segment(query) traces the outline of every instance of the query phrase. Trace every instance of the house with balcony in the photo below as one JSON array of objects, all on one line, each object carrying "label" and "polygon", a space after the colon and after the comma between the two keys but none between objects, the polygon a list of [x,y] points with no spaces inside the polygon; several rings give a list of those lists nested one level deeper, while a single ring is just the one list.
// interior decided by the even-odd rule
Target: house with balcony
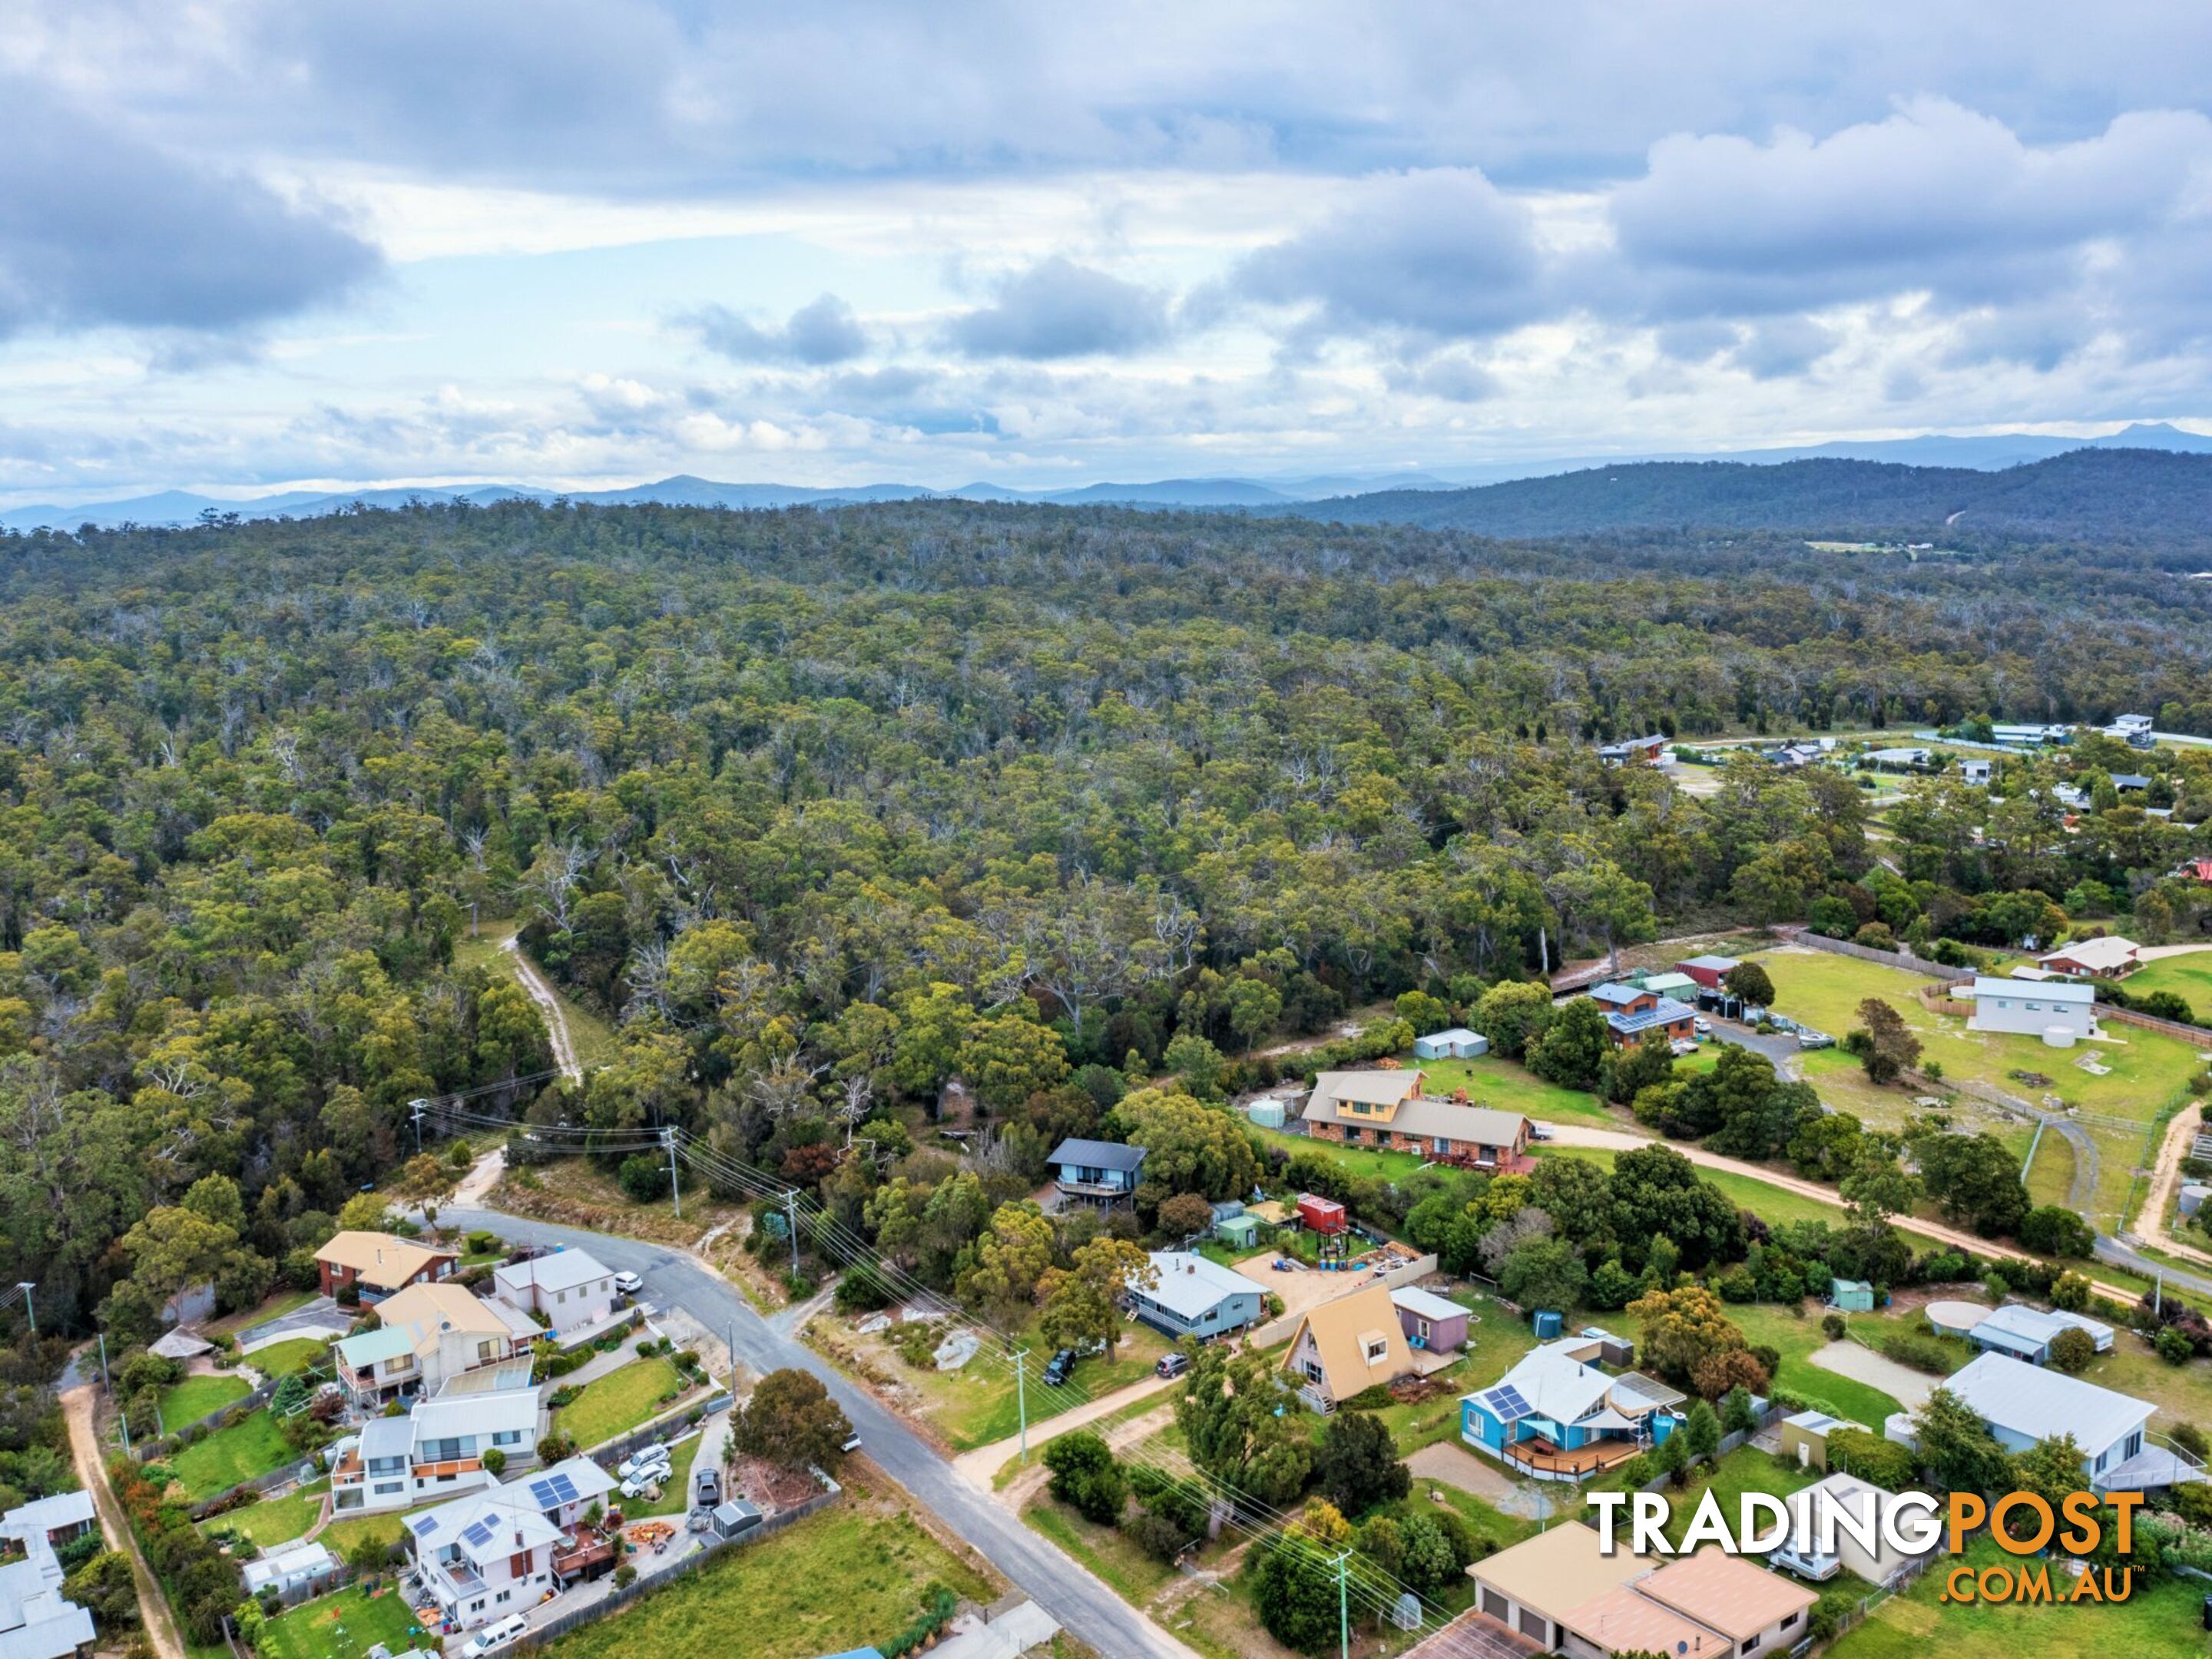
[{"label": "house with balcony", "polygon": [[1462,1438],[1476,1450],[1538,1479],[1580,1481],[1661,1443],[1680,1424],[1673,1408],[1685,1400],[1683,1394],[1638,1372],[1609,1372],[1601,1364],[1603,1333],[1556,1340],[1530,1352],[1491,1386],[1462,1397]]},{"label": "house with balcony", "polygon": [[392,1399],[437,1395],[450,1380],[469,1371],[525,1358],[541,1332],[526,1313],[499,1301],[479,1298],[458,1284],[417,1282],[388,1297],[379,1307],[380,1328],[340,1340],[335,1346],[337,1378],[361,1407],[373,1409]]},{"label": "house with balcony", "polygon": [[485,1454],[497,1451],[504,1471],[534,1462],[543,1420],[538,1391],[525,1376],[521,1387],[481,1390],[459,1389],[435,1399],[420,1401],[406,1416],[373,1418],[364,1424],[358,1435],[337,1443],[331,1468],[332,1508],[343,1516],[400,1509],[496,1483],[498,1478],[485,1465]]},{"label": "house with balcony", "polygon": [[1131,1202],[1141,1174],[1146,1148],[1079,1138],[1063,1140],[1047,1160],[1055,1171],[1055,1189],[1062,1200],[1106,1206]]},{"label": "house with balcony", "polygon": [[564,1337],[610,1321],[621,1297],[611,1271],[583,1249],[563,1249],[498,1267],[494,1273],[495,1298],[528,1316],[542,1316],[556,1335]]},{"label": "house with balcony", "polygon": [[334,1297],[351,1288],[363,1304],[373,1304],[412,1285],[442,1281],[451,1275],[459,1260],[458,1252],[449,1248],[380,1231],[345,1231],[337,1234],[316,1252],[321,1293]]},{"label": "house with balcony", "polygon": [[592,1573],[587,1564],[597,1560],[611,1567],[616,1554],[613,1540],[583,1518],[613,1491],[615,1482],[590,1459],[578,1456],[521,1479],[497,1482],[409,1519],[403,1539],[416,1577],[450,1630],[466,1630],[531,1608],[548,1594]]},{"label": "house with balcony", "polygon": [[1317,1073],[1300,1117],[1307,1137],[1339,1145],[1413,1152],[1428,1159],[1493,1173],[1525,1173],[1535,1167],[1526,1152],[1533,1130],[1522,1114],[1476,1106],[1463,1100],[1440,1099],[1425,1093],[1425,1073],[1417,1068],[1377,1069]]}]

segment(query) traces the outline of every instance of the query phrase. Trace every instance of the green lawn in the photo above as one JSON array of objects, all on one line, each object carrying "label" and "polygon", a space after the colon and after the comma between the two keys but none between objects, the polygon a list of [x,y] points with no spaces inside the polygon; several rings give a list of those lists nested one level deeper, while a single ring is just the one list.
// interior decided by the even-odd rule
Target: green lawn
[{"label": "green lawn", "polygon": [[328,1480],[319,1480],[279,1499],[266,1500],[224,1513],[201,1524],[206,1533],[234,1532],[264,1550],[301,1538],[314,1523],[329,1488]]},{"label": "green lawn", "polygon": [[253,1308],[223,1316],[206,1327],[209,1331],[234,1334],[237,1332],[296,1310],[318,1298],[319,1292],[313,1290],[277,1291]]},{"label": "green lawn", "polygon": [[353,1587],[292,1609],[265,1625],[257,1646],[260,1659],[357,1659],[380,1643],[395,1654],[414,1646],[421,1630],[405,1598],[386,1581],[383,1593],[373,1597]]},{"label": "green lawn", "polygon": [[579,1447],[586,1449],[631,1431],[662,1410],[660,1398],[678,1385],[678,1373],[667,1358],[657,1356],[652,1358],[635,1360],[586,1385],[575,1401],[555,1413],[555,1428],[574,1437]]},{"label": "green lawn", "polygon": [[612,1615],[559,1638],[547,1651],[561,1659],[627,1659],[646,1653],[660,1659],[718,1659],[738,1650],[748,1659],[805,1659],[888,1640],[913,1622],[927,1587],[938,1583],[981,1603],[992,1601],[996,1588],[927,1534],[907,1514],[866,1502],[865,1492],[748,1547],[723,1551],[702,1570]]},{"label": "green lawn", "polygon": [[[1750,1346],[1772,1346],[1783,1355],[1775,1381],[1777,1385],[1793,1393],[1820,1401],[1879,1435],[1885,1418],[1902,1409],[1901,1403],[1878,1389],[1811,1364],[1810,1355],[1827,1344],[1817,1305],[1808,1301],[1803,1319],[1796,1318],[1790,1307],[1771,1303],[1729,1306],[1727,1314],[1744,1332]],[[1855,1320],[1864,1320],[1868,1316],[1850,1316]]]},{"label": "green lawn", "polygon": [[246,1380],[233,1372],[189,1376],[160,1394],[160,1409],[163,1424],[179,1430],[246,1396],[252,1391]]},{"label": "green lawn", "polygon": [[1293,1156],[1304,1152],[1322,1156],[1356,1176],[1375,1176],[1394,1181],[1401,1180],[1419,1170],[1425,1161],[1419,1154],[1342,1146],[1334,1143],[1264,1128],[1255,1128],[1255,1133],[1267,1144]]},{"label": "green lawn", "polygon": [[620,1504],[626,1521],[648,1516],[683,1514],[689,1508],[689,1484],[692,1466],[702,1443],[702,1437],[693,1436],[670,1447],[672,1472],[658,1499],[622,1500],[617,1493],[611,1501]]},{"label": "green lawn", "polygon": [[1135,1546],[1118,1529],[1092,1523],[1042,1491],[1023,1510],[1022,1519],[1030,1528],[1054,1543],[1131,1604],[1141,1606],[1176,1577],[1176,1569]]},{"label": "green lawn", "polygon": [[170,1462],[174,1474],[191,1502],[210,1498],[242,1481],[269,1473],[291,1460],[307,1461],[308,1455],[297,1451],[287,1443],[276,1420],[266,1410],[256,1412],[238,1425],[214,1432],[196,1444],[182,1448]]},{"label": "green lawn", "polygon": [[[1670,1511],[1664,1529],[1670,1543],[1679,1544],[1707,1489],[1717,1494],[1723,1513],[1733,1527],[1739,1515],[1741,1495],[1750,1491],[1784,1497],[1819,1480],[1819,1471],[1801,1469],[1747,1445],[1693,1471],[1684,1488],[1667,1492]],[[1596,1485],[1619,1486],[1618,1474]]]},{"label": "green lawn", "polygon": [[330,1344],[319,1339],[307,1337],[291,1339],[268,1346],[245,1357],[244,1362],[271,1377],[320,1366],[327,1376]]},{"label": "green lawn", "polygon": [[334,1554],[343,1557],[372,1536],[384,1539],[388,1544],[399,1542],[409,1512],[383,1512],[335,1521],[319,1535],[319,1541],[325,1543]]},{"label": "green lawn", "polygon": [[[2106,1659],[2113,1654],[2143,1659],[2202,1659],[2206,1644],[2197,1618],[2205,1585],[2178,1576],[2136,1592],[2124,1602],[2065,1607],[1946,1602],[1942,1599],[1948,1569],[1939,1563],[1903,1594],[1884,1601],[1827,1650],[1836,1659],[1918,1659],[1937,1653],[1948,1659],[2014,1659],[2029,1653],[2039,1659]],[[1975,1567],[2021,1565],[1985,1536],[1969,1547],[1960,1564]],[[2067,1582],[2054,1567],[2051,1575],[2054,1589]]]},{"label": "green lawn", "polygon": [[1634,1127],[1632,1119],[1625,1112],[1609,1107],[1595,1095],[1543,1082],[1519,1064],[1492,1054],[1472,1060],[1419,1060],[1408,1052],[1400,1057],[1408,1067],[1419,1067],[1425,1074],[1425,1087],[1428,1093],[1448,1097],[1462,1087],[1477,1106],[1518,1112],[1534,1119],[1583,1121],[1610,1127]]},{"label": "green lawn", "polygon": [[[1700,1165],[1696,1173],[1726,1194],[1740,1208],[1750,1210],[1770,1222],[1824,1221],[1832,1225],[1841,1224],[1845,1213],[1840,1203],[1830,1203],[1771,1185],[1757,1178]],[[1545,1146],[1530,1148],[1534,1157],[1562,1157],[1595,1163],[1610,1171],[1616,1155],[1611,1149]]]},{"label": "green lawn", "polygon": [[2188,1002],[2200,1021],[2212,1018],[2212,946],[2198,951],[2155,959],[2127,977],[2124,987],[2130,994],[2139,997],[2157,991],[2166,991],[2180,996]]},{"label": "green lawn", "polygon": [[[968,1450],[1014,1437],[1021,1428],[1021,1405],[1012,1366],[988,1344],[963,1366],[955,1370],[914,1370],[894,1353],[878,1350],[874,1362],[919,1393],[926,1402],[922,1412],[956,1450]],[[1031,1350],[1027,1369],[1026,1405],[1034,1446],[1036,1426],[1066,1410],[1113,1392],[1152,1374],[1157,1360],[1173,1346],[1150,1328],[1133,1321],[1127,1323],[1112,1362],[1097,1356],[1080,1360],[1064,1389],[1048,1392],[1040,1382],[1041,1370],[1053,1351],[1030,1322],[1011,1334]]]}]

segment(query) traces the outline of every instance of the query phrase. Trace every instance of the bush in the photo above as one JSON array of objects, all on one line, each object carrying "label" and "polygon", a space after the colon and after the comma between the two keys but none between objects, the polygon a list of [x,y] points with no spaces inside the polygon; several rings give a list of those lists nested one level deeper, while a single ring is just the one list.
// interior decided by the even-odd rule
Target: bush
[{"label": "bush", "polygon": [[1055,1437],[1045,1449],[1042,1461],[1053,1474],[1049,1486],[1054,1497],[1076,1509],[1084,1517],[1103,1525],[1117,1522],[1127,1503],[1128,1487],[1126,1477],[1104,1440],[1095,1433],[1080,1430]]},{"label": "bush", "polygon": [[1181,1528],[1165,1516],[1151,1510],[1140,1510],[1121,1520],[1121,1530],[1131,1541],[1158,1560],[1172,1565],[1190,1539]]},{"label": "bush", "polygon": [[2070,1327],[2058,1333],[2051,1343],[2050,1356],[2052,1364],[2067,1375],[2078,1375],[2094,1360],[2096,1351],[2094,1340],[2088,1332]]},{"label": "bush", "polygon": [[1830,1431],[1826,1445],[1829,1470],[1850,1474],[1890,1491],[1902,1491],[1914,1485],[1918,1477],[1917,1461],[1911,1451],[1871,1431],[1841,1426]]},{"label": "bush", "polygon": [[624,1589],[635,1582],[638,1576],[637,1569],[630,1563],[624,1561],[617,1567],[612,1576],[615,1587],[618,1589]]},{"label": "bush", "polygon": [[1952,1355],[1938,1339],[1907,1329],[1886,1333],[1881,1343],[1881,1352],[1894,1362],[1936,1376],[1948,1376],[1954,1368]]},{"label": "bush", "polygon": [[640,1152],[624,1159],[617,1169],[617,1180],[625,1194],[635,1202],[647,1203],[659,1200],[668,1194],[670,1170],[666,1158],[653,1152]]},{"label": "bush", "polygon": [[2185,1365],[2193,1355],[2193,1344],[2186,1334],[2172,1326],[2166,1326],[2156,1334],[2153,1345],[2158,1357],[2172,1366]]},{"label": "bush", "polygon": [[1821,1326],[1824,1335],[1831,1341],[1843,1340],[1846,1337],[1848,1327],[1844,1317],[1839,1312],[1830,1312],[1822,1316]]}]

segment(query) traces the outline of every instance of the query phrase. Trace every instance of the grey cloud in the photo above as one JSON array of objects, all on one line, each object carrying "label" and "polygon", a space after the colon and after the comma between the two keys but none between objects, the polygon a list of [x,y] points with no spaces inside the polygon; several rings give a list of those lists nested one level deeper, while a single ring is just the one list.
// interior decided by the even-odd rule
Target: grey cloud
[{"label": "grey cloud", "polygon": [[33,328],[70,330],[104,325],[211,332],[251,327],[340,296],[381,268],[378,251],[323,214],[291,204],[252,179],[192,164],[131,137],[118,124],[64,102],[27,78],[0,76],[0,106],[9,109],[9,139],[0,146],[0,337]]},{"label": "grey cloud", "polygon": [[945,329],[949,343],[966,356],[1042,360],[1097,355],[1127,355],[1161,343],[1170,334],[1168,306],[1162,294],[1055,255],[1004,281],[994,302],[955,318]]},{"label": "grey cloud", "polygon": [[1488,400],[1502,389],[1497,377],[1486,367],[1459,355],[1443,355],[1415,366],[1389,370],[1385,376],[1386,383],[1393,392],[1410,392],[1456,403],[1469,404]]},{"label": "grey cloud", "polygon": [[1266,303],[1311,307],[1315,327],[1328,334],[1354,335],[1394,331],[1436,340],[1495,335],[1541,316],[1554,302],[1545,294],[1528,210],[1472,169],[1444,169],[1386,176],[1368,181],[1352,203],[1310,230],[1248,257],[1237,276],[1246,297]]},{"label": "grey cloud", "polygon": [[1784,378],[1798,375],[1834,349],[1838,340],[1832,329],[1803,317],[1783,317],[1763,320],[1748,330],[1730,354],[1730,362],[1760,380]]},{"label": "grey cloud", "polygon": [[793,313],[784,325],[763,326],[720,305],[705,307],[684,319],[707,348],[739,362],[795,363],[819,367],[842,362],[861,355],[867,348],[867,337],[848,304],[835,295],[826,293]]}]

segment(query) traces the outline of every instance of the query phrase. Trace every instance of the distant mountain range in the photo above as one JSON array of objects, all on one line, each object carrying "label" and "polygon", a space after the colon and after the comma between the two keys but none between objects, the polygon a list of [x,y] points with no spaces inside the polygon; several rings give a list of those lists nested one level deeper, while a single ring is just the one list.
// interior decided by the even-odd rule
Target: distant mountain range
[{"label": "distant mountain range", "polygon": [[[0,512],[0,527],[20,530],[191,524],[207,511],[253,518],[319,516],[360,505],[392,507],[418,501],[485,503],[513,498],[618,505],[646,502],[748,510],[925,499],[1174,508],[1243,509],[1352,520],[1455,524],[1467,513],[1484,520],[1538,521],[1569,495],[1527,491],[1476,507],[1468,499],[1488,487],[1661,465],[1779,469],[1806,461],[1887,463],[1905,470],[1994,472],[2082,451],[2124,449],[2212,454],[2212,438],[2162,423],[2139,424],[2094,441],[2024,435],[1966,437],[1932,434],[1908,439],[1735,452],[1725,455],[1656,454],[1523,460],[1406,473],[1272,477],[1200,477],[1026,491],[982,481],[945,490],[895,483],[834,488],[717,482],[684,475],[616,489],[562,492],[495,483],[446,487],[398,487],[324,492],[290,490],[239,501],[178,490],[80,505],[35,505]],[[1667,485],[1632,512],[1656,512],[1672,487]],[[1585,504],[1565,514],[1577,522],[1606,516]],[[1517,527],[1499,534],[1571,533]],[[1811,505],[1793,483],[1783,493]]]},{"label": "distant mountain range", "polygon": [[2198,548],[2212,540],[2212,455],[2135,449],[2081,448],[1999,471],[1839,459],[1798,459],[1768,465],[1720,461],[1631,463],[1459,490],[1376,492],[1278,510],[1328,521],[1462,530],[1495,538],[1530,538],[1647,531],[1772,531],[1880,535],[1931,542],[1981,532],[2057,541],[2096,538]]}]

